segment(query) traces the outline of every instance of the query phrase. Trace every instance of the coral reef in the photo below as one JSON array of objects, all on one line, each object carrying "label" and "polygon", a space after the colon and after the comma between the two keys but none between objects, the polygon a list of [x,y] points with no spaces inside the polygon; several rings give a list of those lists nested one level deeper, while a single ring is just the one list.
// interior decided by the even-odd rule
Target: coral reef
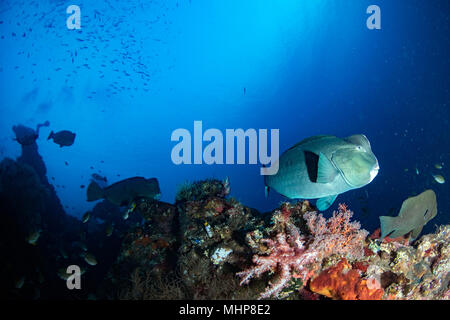
[{"label": "coral reef", "polygon": [[310,210],[309,203],[298,203],[296,212],[300,211],[308,229],[308,234],[301,234],[298,227],[290,220],[292,205],[285,203],[282,208],[274,213],[274,225],[280,224],[279,231],[275,234],[274,239],[268,238],[260,239],[259,243],[268,246],[267,254],[258,254],[253,256],[253,262],[257,265],[236,274],[242,278],[241,284],[247,284],[252,277],[257,277],[266,272],[276,273],[278,280],[270,285],[265,292],[261,294],[261,298],[278,297],[281,291],[288,286],[292,279],[297,280],[297,289],[306,284],[308,280],[320,270],[325,259],[332,260],[332,256],[347,257],[352,260],[363,257],[364,252],[363,247],[365,238],[368,234],[366,230],[361,230],[358,222],[349,222],[353,213],[344,205],[340,204],[338,212],[334,212],[332,217],[327,220],[320,214]]},{"label": "coral reef", "polygon": [[284,203],[275,211],[262,214],[226,196],[229,191],[228,181],[224,182],[210,179],[183,186],[174,205],[157,201],[142,201],[136,209],[146,218],[144,224],[131,230],[124,239],[122,249],[111,276],[120,289],[116,296],[122,299],[254,299],[258,298],[301,299],[449,299],[448,264],[449,226],[444,226],[435,234],[424,236],[411,245],[407,238],[378,240],[379,232],[369,236],[366,230],[361,229],[359,222],[350,220],[354,213],[343,204],[327,220],[307,201]]},{"label": "coral reef", "polygon": [[376,240],[370,239],[368,245],[373,254],[369,256],[367,262],[369,266],[367,270],[367,275],[379,279],[382,286],[386,292],[383,299],[402,299],[423,300],[450,299],[450,294],[449,283],[450,277],[449,273],[450,269],[450,225],[443,225],[438,228],[436,233],[425,235],[420,238],[411,245],[405,243],[404,239],[399,239],[399,242],[390,240],[380,242]]},{"label": "coral reef", "polygon": [[[230,190],[228,180],[222,181],[210,179],[184,185],[178,194],[174,205],[157,201],[144,200],[137,205],[136,210],[145,218],[142,225],[130,230],[124,240],[121,252],[111,274],[111,279],[117,283],[120,289],[116,296],[120,298],[145,299],[160,299],[166,297],[173,299],[225,299],[250,297],[249,289],[240,287],[235,273],[250,254],[250,250],[245,244],[243,231],[247,226],[255,227],[260,220],[255,218],[256,211],[244,206],[233,198],[225,199]],[[167,287],[173,287],[173,291],[166,290]]]},{"label": "coral reef", "polygon": [[384,291],[379,283],[374,279],[362,279],[359,270],[352,267],[344,257],[337,265],[323,271],[315,278],[310,282],[309,287],[312,291],[333,299],[350,300],[380,300],[384,293]]},{"label": "coral reef", "polygon": [[[284,203],[271,212],[261,213],[242,204],[229,196],[230,186],[228,179],[222,180],[209,179],[183,185],[180,189],[174,204],[153,200],[138,200],[132,210],[124,211],[105,200],[97,204],[87,215],[83,222],[66,215],[51,184],[29,164],[5,158],[0,164],[0,207],[2,215],[0,250],[9,258],[1,267],[2,295],[10,299],[150,299],[311,299],[449,299],[450,225],[439,226],[436,233],[425,235],[413,242],[407,237],[380,239],[379,229],[369,236],[357,221],[351,221],[353,212],[341,203],[329,218],[325,218],[307,201]],[[81,265],[84,285],[83,290],[70,291],[65,288],[65,268],[71,264]]]}]

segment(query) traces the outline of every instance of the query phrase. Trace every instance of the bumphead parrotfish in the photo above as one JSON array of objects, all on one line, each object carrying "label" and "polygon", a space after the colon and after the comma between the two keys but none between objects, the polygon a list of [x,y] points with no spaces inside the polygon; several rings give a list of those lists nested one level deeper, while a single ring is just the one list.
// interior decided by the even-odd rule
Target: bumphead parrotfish
[{"label": "bumphead parrotfish", "polygon": [[362,133],[345,138],[326,135],[314,136],[301,141],[283,153],[279,158],[279,169],[276,175],[265,175],[266,196],[270,188],[291,199],[318,199],[316,205],[319,210],[323,211],[330,207],[338,195],[350,190],[360,188],[370,183],[378,173],[379,167],[377,159],[373,153],[368,139]]},{"label": "bumphead parrotfish", "polygon": [[149,199],[159,199],[160,195],[160,190],[157,178],[146,179],[143,177],[133,177],[115,183],[107,187],[103,188],[95,181],[92,181],[87,188],[87,201],[94,201],[102,199],[106,199],[117,206],[129,206],[132,202],[142,198]]},{"label": "bumphead parrotfish", "polygon": [[414,197],[410,197],[404,201],[397,217],[384,216],[380,216],[381,234],[381,240],[387,236],[391,238],[396,238],[407,234],[412,231],[411,236],[415,240],[422,230],[423,227],[427,222],[435,217],[437,213],[437,208],[436,195],[433,190],[429,189]]}]

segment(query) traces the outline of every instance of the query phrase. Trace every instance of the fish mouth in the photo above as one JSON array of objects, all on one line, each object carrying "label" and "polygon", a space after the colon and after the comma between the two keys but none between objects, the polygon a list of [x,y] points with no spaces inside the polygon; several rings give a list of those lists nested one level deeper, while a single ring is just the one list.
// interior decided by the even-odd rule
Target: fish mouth
[{"label": "fish mouth", "polygon": [[374,166],[370,172],[370,179],[369,183],[376,177],[378,173],[380,168],[378,162],[377,162],[375,166]]}]

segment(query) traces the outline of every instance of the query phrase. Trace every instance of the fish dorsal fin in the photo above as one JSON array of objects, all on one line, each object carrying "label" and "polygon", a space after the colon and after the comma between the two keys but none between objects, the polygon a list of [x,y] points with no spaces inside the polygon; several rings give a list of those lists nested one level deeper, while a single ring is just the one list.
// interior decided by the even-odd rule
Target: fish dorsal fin
[{"label": "fish dorsal fin", "polygon": [[319,156],[317,172],[317,183],[327,183],[332,182],[338,173],[337,169],[334,166],[331,162],[323,153],[319,153]]},{"label": "fish dorsal fin", "polygon": [[299,146],[313,141],[322,139],[327,138],[334,138],[334,136],[326,135],[316,135],[318,136],[309,137],[302,140],[287,150],[295,149],[293,148],[295,148]]},{"label": "fish dorsal fin", "polygon": [[334,202],[337,197],[337,195],[333,195],[331,196],[323,197],[318,199],[316,203],[316,207],[317,207],[319,211],[323,211],[329,208]]}]

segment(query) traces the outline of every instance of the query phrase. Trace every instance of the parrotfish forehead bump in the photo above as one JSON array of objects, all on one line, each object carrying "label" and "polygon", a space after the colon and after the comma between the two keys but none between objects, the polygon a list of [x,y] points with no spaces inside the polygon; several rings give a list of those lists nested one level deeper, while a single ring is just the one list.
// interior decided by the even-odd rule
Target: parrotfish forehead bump
[{"label": "parrotfish forehead bump", "polygon": [[377,159],[370,149],[365,148],[361,146],[352,146],[350,147],[337,150],[332,157],[333,162],[340,171],[345,181],[352,187],[356,188],[361,187],[371,182],[375,178],[378,173],[379,167]]}]

